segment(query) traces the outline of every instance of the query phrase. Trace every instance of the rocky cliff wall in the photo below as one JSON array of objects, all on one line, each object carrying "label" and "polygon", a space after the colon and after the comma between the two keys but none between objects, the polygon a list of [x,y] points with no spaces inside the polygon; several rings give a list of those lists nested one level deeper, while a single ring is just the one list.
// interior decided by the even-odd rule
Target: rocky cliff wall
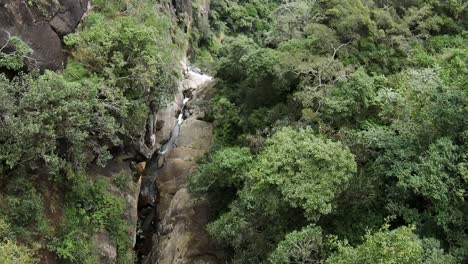
[{"label": "rocky cliff wall", "polygon": [[65,57],[63,51],[62,37],[67,34],[72,33],[77,27],[88,7],[88,0],[0,0],[0,46],[3,46],[11,36],[17,36],[32,49],[32,53],[26,61],[28,70],[41,69],[59,70],[63,68],[63,64]]},{"label": "rocky cliff wall", "polygon": [[[181,124],[177,136],[174,140],[174,148],[162,159],[155,159],[156,165],[147,171],[149,178],[154,180],[158,194],[155,217],[156,231],[152,237],[152,248],[150,254],[144,259],[143,263],[150,264],[194,263],[202,260],[208,263],[217,263],[221,253],[214,242],[210,239],[205,229],[210,211],[209,201],[195,200],[187,190],[187,179],[196,168],[196,161],[210,150],[213,139],[213,128],[212,124],[204,120],[205,114],[197,102],[209,99],[209,91],[212,79],[204,74],[200,74],[196,70],[187,72],[186,79],[180,84],[179,93],[189,97],[185,112],[186,118]],[[167,109],[160,110],[168,118],[168,122],[161,118],[162,123],[170,126],[179,112],[173,110],[173,106],[169,105]],[[175,99],[176,105],[181,105],[181,97]]]}]

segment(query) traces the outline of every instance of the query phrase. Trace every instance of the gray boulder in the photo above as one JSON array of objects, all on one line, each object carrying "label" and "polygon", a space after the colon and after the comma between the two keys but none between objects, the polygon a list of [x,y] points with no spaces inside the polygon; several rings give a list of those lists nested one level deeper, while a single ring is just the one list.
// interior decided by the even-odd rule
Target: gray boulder
[{"label": "gray boulder", "polygon": [[0,46],[4,45],[8,40],[8,36],[17,36],[28,45],[32,50],[32,54],[25,60],[28,70],[41,69],[59,70],[63,68],[64,57],[62,42],[61,38],[65,35],[71,33],[75,30],[87,8],[88,4],[88,0],[47,0],[46,4],[39,6],[34,5],[27,1],[21,0],[0,0]]}]

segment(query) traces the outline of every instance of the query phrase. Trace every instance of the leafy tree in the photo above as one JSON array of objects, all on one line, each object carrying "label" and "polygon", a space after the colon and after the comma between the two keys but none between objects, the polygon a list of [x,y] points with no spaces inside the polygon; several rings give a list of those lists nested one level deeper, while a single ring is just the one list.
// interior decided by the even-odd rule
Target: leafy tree
[{"label": "leafy tree", "polygon": [[222,0],[220,1],[211,2],[211,10],[210,15],[212,27],[216,30],[219,30],[224,28],[223,24],[225,24],[228,32],[233,34],[242,33],[253,37],[260,40],[263,34],[269,29],[271,21],[269,14],[276,6],[278,1],[277,0],[265,2],[266,1],[252,0],[233,1],[229,0]]},{"label": "leafy tree", "polygon": [[[308,221],[315,221],[323,214],[331,213],[335,196],[344,188],[355,172],[356,168],[352,155],[348,149],[337,143],[317,137],[310,128],[302,129],[295,129],[286,127],[276,132],[272,138],[267,141],[267,145],[254,161],[248,173],[244,184],[238,194],[238,199],[230,205],[230,210],[219,217],[216,221],[209,225],[208,229],[215,238],[224,242],[234,249],[236,261],[254,263],[264,260],[288,231],[301,227]],[[289,215],[287,219],[282,215]]]},{"label": "leafy tree", "polygon": [[118,259],[119,263],[127,263],[127,251],[131,243],[131,239],[128,235],[128,227],[126,222],[121,219],[125,209],[125,202],[122,197],[119,197],[107,190],[108,182],[106,178],[89,179],[87,175],[77,174],[73,176],[72,186],[65,196],[65,202],[64,215],[59,234],[50,241],[49,248],[54,252],[64,261],[71,263],[95,263],[99,260],[96,254],[95,236],[96,232],[106,230],[111,236],[119,254]]},{"label": "leafy tree", "polygon": [[[216,96],[227,100],[214,101],[216,134],[229,136],[228,145],[250,146],[253,153],[258,153],[240,184],[233,184],[229,197],[237,190],[237,199],[225,208],[226,212],[209,226],[210,233],[231,250],[232,261],[242,263],[262,263],[273,252],[290,232],[314,224],[325,233],[337,235],[341,239],[347,239],[356,251],[366,230],[380,227],[388,216],[394,216],[391,225],[396,231],[378,231],[385,236],[403,237],[416,250],[404,256],[382,255],[382,261],[426,263],[466,261],[465,209],[467,100],[466,91],[466,23],[467,5],[459,1],[392,0],[332,1],[309,1],[293,0],[282,2],[269,11],[272,22],[265,35],[254,35],[253,40],[238,34],[243,32],[252,38],[251,33],[235,25],[249,19],[234,21],[228,12],[241,13],[250,1],[219,1],[210,23],[219,31],[225,30],[230,36],[216,35],[224,42],[213,58],[218,57]],[[276,128],[284,125],[302,127],[309,125],[313,128],[292,132]],[[331,158],[323,160],[309,153],[323,153],[321,147],[328,149]],[[335,152],[338,146],[349,146],[350,158]],[[415,225],[410,235],[398,230],[406,225]],[[438,242],[455,257],[445,256]],[[285,248],[282,260],[292,257]],[[302,238],[297,230],[289,239]],[[294,220],[283,222],[282,215],[287,215]],[[207,193],[215,193],[217,188],[213,186]],[[289,113],[302,111],[302,117]],[[277,132],[268,140],[271,130]],[[256,222],[269,223],[261,226]],[[330,178],[338,180],[331,184]]]},{"label": "leafy tree", "polygon": [[30,249],[26,247],[16,243],[9,240],[4,241],[0,241],[0,261],[5,264],[32,264],[37,263],[37,260]]},{"label": "leafy tree", "polygon": [[295,130],[291,128],[284,128],[279,131],[268,141],[268,145],[258,158],[249,174],[254,183],[253,188],[257,189],[267,185],[271,185],[278,189],[283,199],[289,202],[292,207],[299,207],[305,209],[307,217],[314,219],[320,215],[330,213],[332,209],[332,201],[336,193],[340,192],[356,171],[356,166],[353,155],[339,143],[321,139],[310,129]]},{"label": "leafy tree", "polygon": [[260,106],[271,106],[281,101],[281,96],[289,89],[287,78],[283,78],[283,73],[279,66],[279,58],[277,53],[271,49],[260,48],[251,40],[243,37],[234,39],[224,46],[220,53],[224,57],[220,61],[217,76],[223,80],[220,86],[226,96],[235,103],[244,109],[249,110],[254,109]]},{"label": "leafy tree", "polygon": [[231,147],[233,148],[223,148],[210,155],[208,162],[200,166],[196,174],[190,177],[190,190],[195,193],[206,193],[220,188],[224,188],[234,186],[240,188],[245,179],[245,175],[252,160],[252,157],[248,148]]},{"label": "leafy tree", "polygon": [[0,50],[0,67],[5,68],[9,70],[13,70],[18,71],[24,66],[24,62],[27,58],[32,60],[28,55],[32,53],[32,51],[29,46],[25,43],[19,38],[11,35],[8,31],[1,29],[0,31],[0,35],[6,35],[5,43],[1,43]]},{"label": "leafy tree", "polygon": [[84,28],[81,32],[66,36],[65,41],[74,48],[72,55],[76,61],[85,67],[87,71],[104,79],[107,86],[114,87],[127,99],[128,109],[127,115],[122,118],[129,138],[134,139],[139,137],[144,128],[148,113],[156,110],[164,105],[172,98],[180,74],[179,59],[182,54],[177,52],[181,45],[168,36],[177,35],[173,38],[180,38],[180,29],[173,28],[172,21],[169,16],[154,10],[149,1],[134,1],[130,2],[114,1],[110,3],[98,3],[99,7],[112,10],[115,8],[127,10],[128,15],[110,18],[102,13],[93,13],[84,20]]},{"label": "leafy tree", "polygon": [[98,163],[103,164],[110,156],[108,148],[119,144],[118,133],[122,131],[111,111],[116,109],[120,110],[119,114],[124,115],[126,111],[124,101],[116,92],[93,81],[88,81],[82,85],[72,82],[68,82],[61,76],[55,73],[48,72],[37,78],[26,76],[22,77],[10,83],[3,78],[1,85],[0,97],[4,106],[2,117],[3,121],[0,126],[0,160],[10,168],[14,168],[26,160],[40,165],[45,164],[51,175],[55,175],[68,164],[77,169],[82,169],[96,159]]},{"label": "leafy tree", "polygon": [[216,138],[221,142],[229,144],[235,141],[240,129],[240,120],[239,109],[225,97],[212,99],[214,102],[212,106],[213,117],[215,118],[214,125],[217,128],[215,132]]},{"label": "leafy tree", "polygon": [[342,82],[329,90],[327,95],[322,101],[320,112],[324,121],[330,124],[336,124],[337,127],[358,125],[362,121],[370,119],[378,113],[377,93],[386,86],[386,79],[382,76],[372,77],[367,74],[361,69],[353,73],[346,82]]},{"label": "leafy tree", "polygon": [[364,242],[356,247],[351,247],[345,243],[339,245],[338,252],[327,258],[326,263],[334,264],[345,263],[349,264],[356,263],[414,263],[437,263],[442,260],[446,263],[455,263],[453,257],[441,254],[439,250],[433,248],[429,250],[434,254],[427,258],[423,257],[425,255],[422,241],[413,233],[411,228],[407,227],[400,227],[394,230],[383,229],[375,233],[367,234]]},{"label": "leafy tree", "polygon": [[320,228],[321,227],[309,226],[298,232],[294,231],[286,235],[285,239],[278,244],[278,246],[269,257],[269,263],[279,264],[300,263],[308,264],[323,263],[323,257],[322,232]]}]

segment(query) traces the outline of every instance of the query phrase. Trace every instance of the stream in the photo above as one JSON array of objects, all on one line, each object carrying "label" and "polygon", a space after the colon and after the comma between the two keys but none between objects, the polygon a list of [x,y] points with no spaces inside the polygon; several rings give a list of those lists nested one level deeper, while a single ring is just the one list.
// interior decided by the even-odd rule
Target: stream
[{"label": "stream", "polygon": [[[156,180],[160,173],[160,170],[164,165],[165,160],[176,146],[176,141],[180,133],[181,126],[186,118],[190,115],[187,110],[187,104],[192,98],[192,92],[208,81],[212,81],[212,77],[204,74],[198,69],[194,67],[188,66],[184,72],[184,80],[179,84],[180,88],[178,92],[182,94],[183,101],[178,103],[178,113],[176,121],[169,138],[152,157],[147,163],[146,172],[142,177],[141,188],[138,203],[138,215],[139,219],[137,228],[136,241],[134,249],[137,256],[137,263],[141,263],[144,259],[151,251],[153,247],[153,235],[157,233],[158,229],[158,221],[157,208],[159,197],[158,190],[156,184]],[[190,86],[195,86],[191,88],[184,87],[184,82],[192,82]],[[175,99],[176,103],[179,100]]]}]

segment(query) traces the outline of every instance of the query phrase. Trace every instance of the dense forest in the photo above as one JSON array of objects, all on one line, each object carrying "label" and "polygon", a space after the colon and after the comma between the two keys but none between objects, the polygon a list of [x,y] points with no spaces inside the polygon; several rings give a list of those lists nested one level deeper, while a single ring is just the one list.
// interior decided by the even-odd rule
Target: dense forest
[{"label": "dense forest", "polygon": [[[92,166],[102,166],[115,155],[139,137],[144,128],[148,112],[168,101],[172,95],[180,76],[179,61],[182,55],[185,35],[169,12],[161,8],[152,1],[104,1],[92,1],[92,9],[83,22],[81,29],[76,33],[65,36],[63,40],[69,54],[67,65],[63,72],[41,71],[25,72],[24,62],[33,51],[16,36],[10,36],[0,53],[0,65],[7,73],[16,72],[14,79],[10,74],[0,76],[0,263],[36,263],[38,254],[45,255],[44,251],[52,252],[58,259],[58,263],[99,263],[94,235],[102,230],[106,230],[117,245],[118,263],[134,263],[131,240],[127,235],[127,223],[120,218],[125,210],[124,198],[108,190],[109,179],[95,175]],[[28,1],[31,7],[46,13],[53,8],[54,1]],[[132,180],[131,175],[122,175],[112,180],[115,186],[125,189]]]},{"label": "dense forest", "polygon": [[[192,29],[188,31],[186,18],[174,16],[168,1],[148,0],[93,0],[91,12],[84,18],[78,31],[63,38],[68,59],[63,71],[26,70],[25,61],[30,60],[31,50],[25,42],[0,28],[0,34],[8,34],[8,41],[0,46],[0,263],[36,264],[40,255],[53,254],[59,263],[99,263],[94,235],[102,230],[108,232],[117,245],[118,263],[136,263],[123,217],[125,200],[107,187],[110,183],[124,190],[132,182],[131,174],[112,179],[95,175],[93,167],[103,166],[114,156],[126,150],[144,131],[149,112],[162,107],[173,97],[178,81],[183,78],[179,62],[187,49],[191,62],[216,78],[212,99],[206,102],[207,116],[214,125],[215,145],[189,179],[189,189],[196,199],[210,201],[212,210],[208,232],[224,252],[222,263],[318,263],[342,264],[360,263],[437,264],[468,263],[468,2],[460,0],[210,0],[208,15],[202,17],[198,11],[207,1],[191,0],[193,16]],[[27,4],[46,13],[54,0],[31,0]]]},{"label": "dense forest", "polygon": [[468,215],[467,141],[468,137],[468,67],[467,3],[463,1],[399,0],[296,0],[274,1],[246,0],[220,0],[211,2],[210,18],[197,21],[197,31],[193,32],[194,60],[212,70],[218,79],[211,112],[216,128],[216,148],[189,182],[192,191],[217,203],[212,223],[207,226],[209,233],[225,247],[228,263],[466,263],[468,255],[467,219]]}]

